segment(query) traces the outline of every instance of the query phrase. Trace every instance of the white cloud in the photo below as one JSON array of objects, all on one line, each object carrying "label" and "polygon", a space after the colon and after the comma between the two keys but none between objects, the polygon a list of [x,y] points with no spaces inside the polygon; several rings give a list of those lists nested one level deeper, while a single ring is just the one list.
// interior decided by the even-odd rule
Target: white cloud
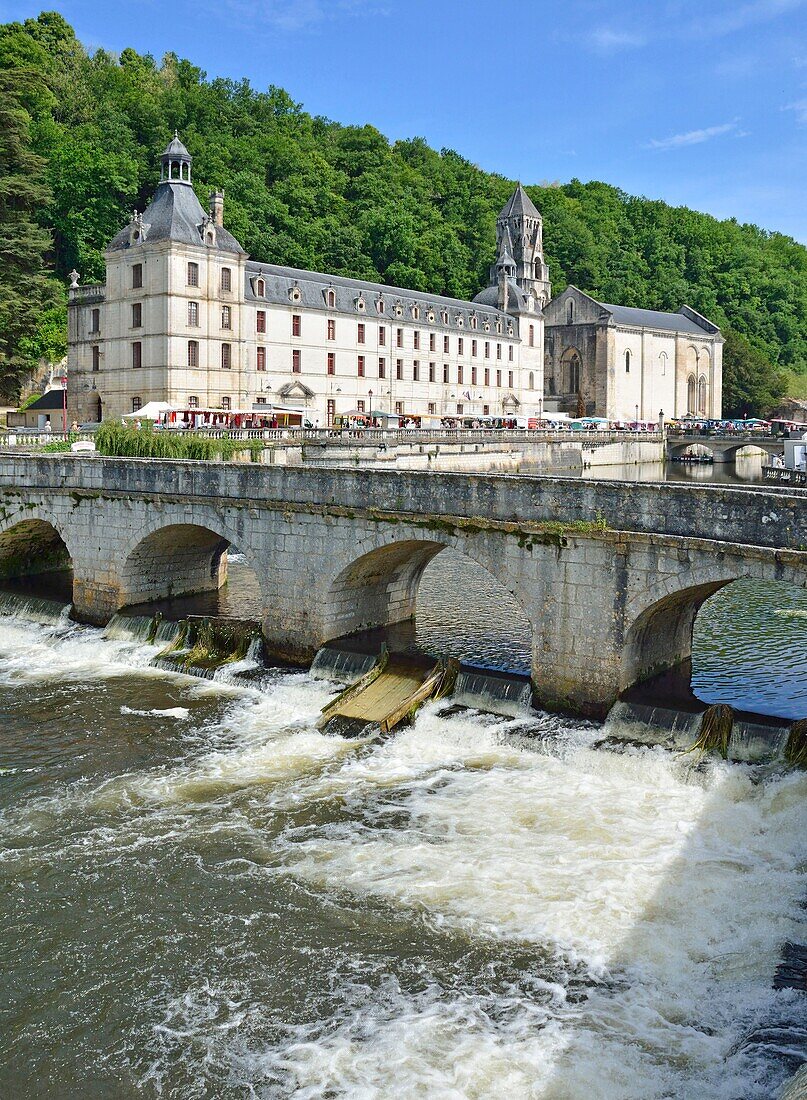
[{"label": "white cloud", "polygon": [[783,110],[793,111],[796,112],[798,122],[800,123],[807,124],[807,98],[805,98],[786,105]]},{"label": "white cloud", "polygon": [[752,1],[729,8],[722,12],[698,20],[691,28],[692,33],[700,36],[717,37],[733,33],[758,23],[766,22],[795,9],[804,6],[805,0],[750,0]]},{"label": "white cloud", "polygon": [[643,36],[638,34],[613,30],[607,27],[595,29],[589,36],[589,45],[598,52],[606,54],[615,52],[620,50],[640,47],[644,45],[646,40]]},{"label": "white cloud", "polygon": [[377,16],[388,14],[388,8],[375,0],[294,0],[290,3],[286,0],[238,0],[224,0],[224,4],[231,15],[253,26],[256,21],[281,31],[297,31],[309,28],[343,17],[371,14]]},{"label": "white cloud", "polygon": [[731,122],[709,127],[693,130],[678,134],[662,139],[653,139],[645,145],[647,149],[666,150],[700,144],[732,132],[738,137],[747,136],[747,131],[739,131],[738,126],[738,119]]}]

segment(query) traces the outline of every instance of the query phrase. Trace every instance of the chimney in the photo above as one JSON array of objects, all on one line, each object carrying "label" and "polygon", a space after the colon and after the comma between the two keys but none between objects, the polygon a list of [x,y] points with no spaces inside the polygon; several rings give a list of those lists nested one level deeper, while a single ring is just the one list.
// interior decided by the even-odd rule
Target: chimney
[{"label": "chimney", "polygon": [[210,194],[209,198],[210,206],[210,215],[215,225],[221,227],[223,226],[224,191],[216,190]]}]

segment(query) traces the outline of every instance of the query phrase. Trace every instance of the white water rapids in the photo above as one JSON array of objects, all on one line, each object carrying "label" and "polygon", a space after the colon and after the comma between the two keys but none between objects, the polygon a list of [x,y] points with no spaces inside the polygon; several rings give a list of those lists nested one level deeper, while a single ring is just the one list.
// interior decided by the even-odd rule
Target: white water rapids
[{"label": "white water rapids", "polygon": [[[42,625],[0,619],[0,701],[6,721],[2,759],[2,952],[9,961],[10,1015],[0,1067],[10,1094],[68,1097],[129,1096],[482,1100],[769,1100],[787,1072],[743,1039],[772,1020],[799,1021],[806,995],[770,986],[784,940],[804,941],[806,774],[675,756],[658,749],[597,750],[595,728],[550,716],[496,720],[469,711],[442,717],[437,703],[423,708],[413,726],[385,739],[356,741],[318,733],[313,723],[335,687],[303,673],[272,672],[256,687],[196,680],[147,667],[156,648],[64,624]],[[58,1011],[45,991],[61,988]]]}]

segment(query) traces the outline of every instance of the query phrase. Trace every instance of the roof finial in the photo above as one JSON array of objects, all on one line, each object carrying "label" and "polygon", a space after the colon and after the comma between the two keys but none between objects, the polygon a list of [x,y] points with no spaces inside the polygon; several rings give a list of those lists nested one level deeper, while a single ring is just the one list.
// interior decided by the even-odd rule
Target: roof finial
[{"label": "roof finial", "polygon": [[175,139],[178,139],[178,130],[179,129],[175,128],[174,135]]}]

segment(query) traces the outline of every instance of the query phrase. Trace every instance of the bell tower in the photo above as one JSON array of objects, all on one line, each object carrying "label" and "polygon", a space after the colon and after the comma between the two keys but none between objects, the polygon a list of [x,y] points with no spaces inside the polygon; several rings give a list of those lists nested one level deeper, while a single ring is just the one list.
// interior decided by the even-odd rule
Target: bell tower
[{"label": "bell tower", "polygon": [[520,183],[497,218],[497,261],[491,268],[490,277],[491,285],[496,284],[501,260],[504,256],[515,265],[514,279],[517,286],[527,294],[532,294],[538,307],[542,308],[551,298],[551,288],[548,268],[543,257],[542,217]]}]

